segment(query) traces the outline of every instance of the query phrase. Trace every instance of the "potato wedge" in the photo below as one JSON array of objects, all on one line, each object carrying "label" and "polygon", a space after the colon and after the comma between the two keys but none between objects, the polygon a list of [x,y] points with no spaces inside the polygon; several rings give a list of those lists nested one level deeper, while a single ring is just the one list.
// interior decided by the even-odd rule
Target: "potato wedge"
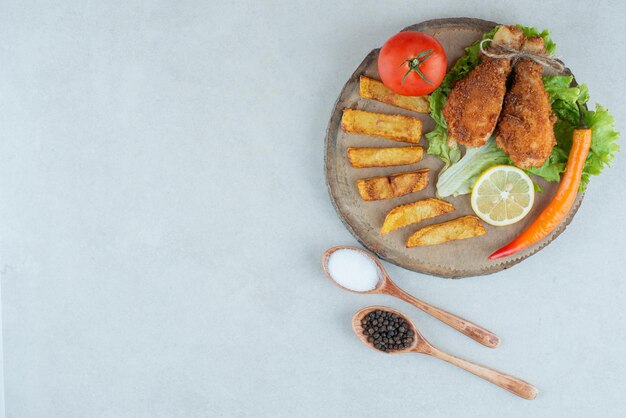
[{"label": "potato wedge", "polygon": [[387,215],[381,229],[381,234],[384,235],[402,227],[417,223],[423,220],[441,215],[449,212],[455,209],[453,205],[445,201],[434,198],[427,198],[429,199],[420,200],[416,202],[395,207]]},{"label": "potato wedge", "polygon": [[428,169],[418,170],[418,171],[402,173],[388,176],[362,179],[357,180],[357,186],[360,194],[363,200],[368,201],[389,199],[402,196],[422,190],[428,185]]},{"label": "potato wedge", "polygon": [[436,245],[451,241],[465,239],[480,236],[486,234],[486,230],[479,220],[476,216],[465,216],[449,221],[428,226],[418,230],[409,237],[406,244],[407,248],[421,246]]},{"label": "potato wedge", "polygon": [[396,141],[412,143],[418,144],[421,138],[422,124],[421,120],[411,117],[400,115],[383,114],[351,109],[344,109],[342,117],[342,127],[344,131],[354,133],[371,136],[381,137]]},{"label": "potato wedge", "polygon": [[423,148],[420,146],[411,146],[407,147],[379,148],[348,148],[348,155],[351,165],[356,168],[382,167],[413,164],[419,162],[423,157]]},{"label": "potato wedge", "polygon": [[360,96],[367,99],[372,99],[394,106],[420,113],[429,113],[430,109],[429,96],[403,96],[395,93],[386,87],[382,82],[362,75],[360,78]]}]

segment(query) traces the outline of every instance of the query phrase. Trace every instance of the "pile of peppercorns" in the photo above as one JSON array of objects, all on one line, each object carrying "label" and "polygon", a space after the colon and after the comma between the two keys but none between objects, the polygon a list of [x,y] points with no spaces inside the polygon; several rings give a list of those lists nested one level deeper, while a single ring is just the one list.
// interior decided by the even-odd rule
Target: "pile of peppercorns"
[{"label": "pile of peppercorns", "polygon": [[367,341],[377,349],[386,352],[402,350],[411,346],[414,341],[414,332],[404,318],[394,313],[381,310],[376,310],[371,312],[362,319],[361,323],[363,330],[363,334],[367,337]]}]

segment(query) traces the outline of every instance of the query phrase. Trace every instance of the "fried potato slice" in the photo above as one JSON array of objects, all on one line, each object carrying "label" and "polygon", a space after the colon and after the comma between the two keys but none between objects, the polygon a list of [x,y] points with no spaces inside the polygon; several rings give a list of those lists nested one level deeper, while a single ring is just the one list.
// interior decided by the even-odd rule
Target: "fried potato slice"
[{"label": "fried potato slice", "polygon": [[393,91],[389,89],[380,81],[361,75],[360,78],[360,96],[367,99],[372,99],[394,106],[420,113],[429,113],[430,107],[429,96],[405,96],[394,93]]},{"label": "fried potato slice", "polygon": [[446,242],[465,239],[480,236],[486,234],[486,230],[479,220],[476,216],[464,216],[450,221],[445,222],[428,226],[418,230],[409,237],[406,244],[407,248],[419,246],[424,246],[441,244]]},{"label": "fried potato slice", "polygon": [[389,199],[402,196],[422,190],[428,185],[428,169],[418,170],[419,171],[401,173],[389,176],[377,177],[362,179],[357,180],[357,186],[360,194],[364,201],[368,201]]},{"label": "fried potato slice", "polygon": [[423,148],[420,146],[411,146],[407,147],[377,148],[348,148],[348,155],[351,165],[356,168],[382,167],[413,164],[419,162],[423,157]]},{"label": "fried potato slice", "polygon": [[420,200],[416,202],[395,207],[387,215],[381,229],[381,234],[384,235],[402,227],[420,222],[423,220],[441,215],[449,212],[455,209],[453,205],[445,201],[434,198],[427,198],[429,199]]},{"label": "fried potato slice", "polygon": [[412,143],[418,144],[421,138],[422,126],[421,119],[400,115],[383,114],[351,109],[344,109],[342,117],[342,127],[344,131],[354,133],[371,136],[381,137],[396,141]]}]

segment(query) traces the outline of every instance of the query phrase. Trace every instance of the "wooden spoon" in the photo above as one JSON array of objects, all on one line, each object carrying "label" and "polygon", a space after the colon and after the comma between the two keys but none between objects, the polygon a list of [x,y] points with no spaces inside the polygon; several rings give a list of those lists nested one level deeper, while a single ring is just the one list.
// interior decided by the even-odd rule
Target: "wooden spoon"
[{"label": "wooden spoon", "polygon": [[426,354],[438,358],[461,368],[515,394],[523,398],[530,400],[534,399],[538,394],[538,390],[530,384],[520,379],[471,362],[441,351],[429,343],[419,332],[415,326],[407,317],[397,310],[382,306],[370,306],[359,311],[353,316],[352,323],[352,327],[355,333],[361,341],[369,347],[380,352],[384,352],[377,349],[369,342],[363,332],[363,328],[361,322],[364,317],[371,312],[377,310],[382,310],[396,314],[404,319],[409,325],[415,336],[413,344],[409,347],[402,350],[388,351],[389,354],[407,353],[412,352]]},{"label": "wooden spoon", "polygon": [[[355,247],[345,246],[337,246],[329,249],[323,254],[322,261],[323,270],[326,276],[334,283],[341,288],[354,293],[365,294],[385,294],[396,297],[409,303],[452,327],[478,342],[490,348],[497,348],[500,343],[499,337],[490,331],[462,318],[420,300],[400,289],[391,279],[382,265],[375,256],[368,252]],[[346,250],[344,249],[357,251],[365,255],[375,262],[379,270],[380,281],[374,290],[361,292],[352,290],[344,287],[337,283],[328,271],[327,267],[329,258],[332,253],[338,250]]]}]

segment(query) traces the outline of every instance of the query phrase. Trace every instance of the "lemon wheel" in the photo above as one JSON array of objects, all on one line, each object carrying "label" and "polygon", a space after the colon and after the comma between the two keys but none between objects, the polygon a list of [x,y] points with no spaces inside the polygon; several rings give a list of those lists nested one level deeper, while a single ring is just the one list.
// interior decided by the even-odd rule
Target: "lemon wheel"
[{"label": "lemon wheel", "polygon": [[490,168],[480,175],[472,189],[471,204],[476,215],[489,224],[496,226],[504,226],[513,224],[524,218],[530,211],[534,202],[534,188],[532,180],[524,171],[514,166],[501,165]]}]

